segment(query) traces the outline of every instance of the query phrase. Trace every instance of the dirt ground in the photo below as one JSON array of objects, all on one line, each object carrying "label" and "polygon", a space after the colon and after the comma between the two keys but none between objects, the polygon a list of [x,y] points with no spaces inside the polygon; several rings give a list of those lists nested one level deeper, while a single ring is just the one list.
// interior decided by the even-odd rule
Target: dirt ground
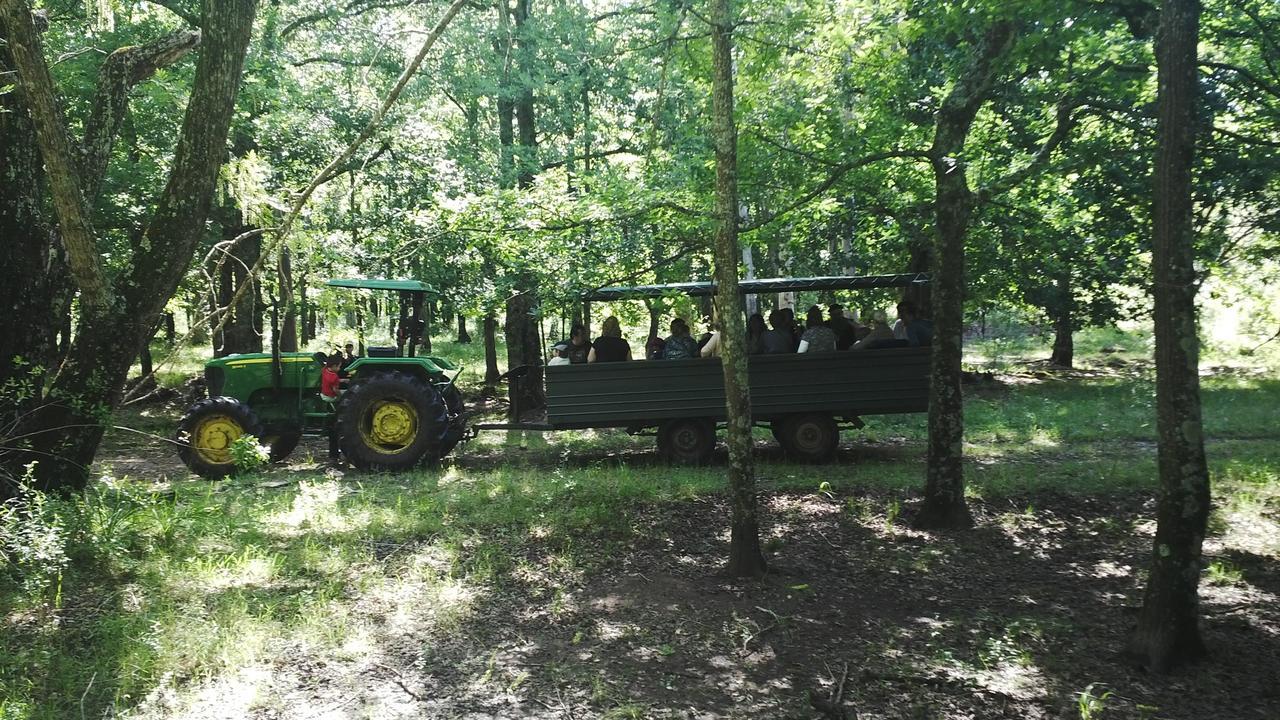
[{"label": "dirt ground", "polygon": [[[1136,618],[1154,525],[1154,503],[1144,496],[1038,495],[974,504],[976,530],[933,535],[908,529],[915,504],[884,493],[823,494],[778,493],[762,495],[762,537],[771,572],[761,581],[735,581],[718,574],[727,550],[727,507],[719,498],[632,509],[633,538],[626,544],[588,532],[565,543],[523,538],[508,550],[524,559],[493,587],[455,589],[468,600],[464,615],[442,622],[432,596],[376,594],[352,598],[350,623],[366,629],[344,652],[321,654],[304,647],[274,647],[271,661],[181,693],[161,689],[143,705],[143,717],[230,718],[700,718],[1126,718],[1275,720],[1280,717],[1280,565],[1270,556],[1226,549],[1211,539],[1205,552],[1242,571],[1238,582],[1202,585],[1204,632],[1212,657],[1196,667],[1165,677],[1149,675],[1118,655]],[[117,471],[181,469],[154,442],[123,443],[105,461]],[[406,569],[432,562],[427,540],[377,549],[377,561]],[[319,455],[323,441],[311,441],[299,451]],[[807,468],[821,482],[822,468]]]}]

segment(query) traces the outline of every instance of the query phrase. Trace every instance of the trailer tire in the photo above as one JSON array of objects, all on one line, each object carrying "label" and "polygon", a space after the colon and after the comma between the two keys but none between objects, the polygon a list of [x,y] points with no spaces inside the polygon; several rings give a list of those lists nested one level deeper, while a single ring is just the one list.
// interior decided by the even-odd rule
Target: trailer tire
[{"label": "trailer tire", "polygon": [[839,431],[835,421],[829,413],[805,413],[789,416],[781,422],[780,441],[786,453],[794,458],[805,462],[816,463],[829,462],[834,456],[839,444]]},{"label": "trailer tire", "polygon": [[395,471],[411,469],[424,460],[436,457],[448,428],[447,408],[438,391],[428,383],[406,374],[397,372],[380,372],[353,384],[339,401],[336,420],[341,452],[352,464],[361,469]]},{"label": "trailer tire", "polygon": [[236,466],[230,452],[230,445],[238,438],[244,435],[252,435],[261,438],[262,426],[256,415],[250,407],[234,398],[222,396],[206,399],[196,403],[187,411],[179,422],[175,440],[178,445],[178,455],[190,470],[207,479],[220,479],[235,472]]},{"label": "trailer tire", "polygon": [[711,420],[703,418],[690,418],[665,421],[658,428],[658,447],[661,454],[667,461],[674,464],[695,465],[707,464],[711,459],[714,452],[716,441],[715,425]]}]

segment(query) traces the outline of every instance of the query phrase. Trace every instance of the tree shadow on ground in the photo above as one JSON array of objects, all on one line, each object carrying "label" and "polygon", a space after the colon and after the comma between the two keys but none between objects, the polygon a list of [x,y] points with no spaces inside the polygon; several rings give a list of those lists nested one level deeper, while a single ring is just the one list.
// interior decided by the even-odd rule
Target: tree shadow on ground
[{"label": "tree shadow on ground", "polygon": [[[373,631],[369,655],[349,661],[361,682],[344,684],[350,716],[404,706],[405,712],[432,717],[684,717],[783,718],[820,716],[809,701],[841,695],[844,706],[867,717],[1077,717],[1078,694],[1093,684],[1097,696],[1108,690],[1107,717],[1217,718],[1269,718],[1278,699],[1271,682],[1280,666],[1279,620],[1273,607],[1252,607],[1248,623],[1206,606],[1205,632],[1214,655],[1210,664],[1169,677],[1150,677],[1117,657],[1140,599],[1140,577],[1151,542],[1122,519],[1145,515],[1141,497],[1096,499],[1037,495],[1032,513],[1019,500],[976,506],[979,527],[967,533],[929,534],[904,528],[898,496],[865,492],[843,497],[778,492],[762,497],[771,573],[760,581],[738,581],[721,576],[728,509],[719,498],[651,505],[629,512],[626,532],[549,532],[531,525],[477,531],[477,543],[497,544],[507,553],[485,582],[458,591],[470,598],[454,623],[433,622],[433,608],[408,597],[364,608]],[[419,546],[387,560],[412,569],[431,545],[426,537]],[[1258,586],[1274,586],[1277,570],[1273,564],[1249,570]]]}]

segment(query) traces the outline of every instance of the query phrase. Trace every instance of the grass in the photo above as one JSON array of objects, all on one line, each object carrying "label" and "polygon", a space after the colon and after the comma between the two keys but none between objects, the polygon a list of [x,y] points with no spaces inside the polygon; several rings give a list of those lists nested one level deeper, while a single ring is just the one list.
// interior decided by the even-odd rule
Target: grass
[{"label": "grass", "polygon": [[[219,683],[246,686],[245,713],[257,702],[245,674],[285,657],[312,654],[380,662],[391,637],[414,637],[427,648],[466,623],[483,622],[485,601],[520,586],[551,621],[574,617],[573,585],[624,559],[639,545],[671,541],[651,536],[650,517],[720,498],[724,489],[724,468],[672,468],[651,464],[651,440],[612,431],[575,431],[550,435],[488,434],[466,449],[466,460],[443,470],[388,476],[326,474],[313,468],[283,470],[211,484],[179,478],[103,478],[82,498],[48,501],[5,517],[6,567],[0,578],[0,718],[30,720],[127,711],[132,708],[164,717],[168,708],[198,703],[198,689]],[[1151,379],[1134,375],[1041,380],[970,392],[966,410],[969,495],[992,508],[1013,508],[995,520],[1006,532],[1019,533],[1057,495],[1091,498],[1154,492],[1155,460]],[[1280,556],[1276,518],[1280,506],[1280,441],[1273,426],[1280,384],[1273,376],[1212,376],[1204,379],[1205,423],[1216,501],[1214,541],[1275,559]],[[835,502],[845,519],[891,538],[908,532],[900,516],[922,483],[924,419],[914,416],[869,419],[868,427],[846,437],[855,441],[848,462],[816,468],[785,463],[765,452],[757,469],[762,490]],[[986,635],[953,641],[941,635],[934,652],[980,670],[1031,666],[1053,632],[1034,618],[990,617]],[[595,675],[597,713],[605,717],[646,717],[653,698],[633,697]],[[902,544],[885,556],[909,572],[929,573],[950,559],[949,547]],[[517,693],[528,675],[504,674],[495,654],[473,669],[473,684]],[[471,384],[483,373],[482,347],[436,340],[436,352],[463,362]],[[621,628],[664,659],[686,653],[681,636],[648,637],[646,628]],[[1207,566],[1207,584],[1238,585],[1252,572],[1224,558]],[[33,537],[46,555],[21,557],[11,549]],[[574,646],[613,631],[587,627],[576,631]],[[159,428],[173,419],[138,414],[136,423]],[[797,596],[812,592],[807,581],[786,579]],[[775,550],[793,541],[781,533],[765,540]],[[767,617],[752,622],[755,633],[771,626]],[[1132,533],[1126,520],[1107,532]]]}]

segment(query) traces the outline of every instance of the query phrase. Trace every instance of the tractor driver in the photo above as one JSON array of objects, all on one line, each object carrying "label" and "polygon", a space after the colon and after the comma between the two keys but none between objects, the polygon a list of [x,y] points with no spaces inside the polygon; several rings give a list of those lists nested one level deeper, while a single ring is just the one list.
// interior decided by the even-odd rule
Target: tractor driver
[{"label": "tractor driver", "polygon": [[[325,359],[321,372],[320,398],[327,403],[336,403],[341,392],[339,372],[343,363],[341,354],[335,354]],[[335,418],[330,418],[328,433],[329,451],[329,460],[337,463],[340,459],[339,454],[337,428]]]}]

